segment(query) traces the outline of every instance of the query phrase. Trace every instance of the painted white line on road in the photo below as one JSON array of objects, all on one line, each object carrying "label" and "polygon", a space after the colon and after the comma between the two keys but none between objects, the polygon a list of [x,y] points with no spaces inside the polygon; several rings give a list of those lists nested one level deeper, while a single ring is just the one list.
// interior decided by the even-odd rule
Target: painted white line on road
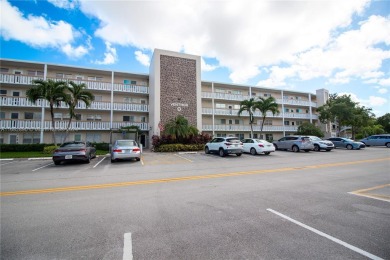
[{"label": "painted white line on road", "polygon": [[52,157],[37,157],[35,158],[28,158],[28,160],[49,160],[50,159],[51,161]]},{"label": "painted white line on road", "polygon": [[338,239],[311,227],[304,224],[291,218],[276,211],[271,209],[267,209],[267,211],[269,211],[300,226],[313,232],[330,240],[350,249],[354,251],[371,259],[379,260],[383,260],[383,259],[379,257],[365,251],[347,243],[342,241]]},{"label": "painted white line on road", "polygon": [[133,259],[132,248],[132,242],[131,233],[125,233],[124,235],[124,239],[123,256],[123,260],[131,260]]},{"label": "painted white line on road", "polygon": [[54,163],[49,164],[38,168],[37,168],[31,171],[33,171],[33,172],[48,166],[52,165]]},{"label": "painted white line on road", "polygon": [[13,161],[9,162],[0,164],[0,166],[2,166],[13,163],[16,161]]},{"label": "painted white line on road", "polygon": [[179,155],[176,154],[174,155],[182,159],[186,160],[190,162],[194,162],[193,161]]},{"label": "painted white line on road", "polygon": [[15,159],[13,159],[0,159],[0,161],[11,161]]},{"label": "painted white line on road", "polygon": [[97,167],[106,157],[102,157],[104,158],[101,160],[93,166],[93,168]]}]

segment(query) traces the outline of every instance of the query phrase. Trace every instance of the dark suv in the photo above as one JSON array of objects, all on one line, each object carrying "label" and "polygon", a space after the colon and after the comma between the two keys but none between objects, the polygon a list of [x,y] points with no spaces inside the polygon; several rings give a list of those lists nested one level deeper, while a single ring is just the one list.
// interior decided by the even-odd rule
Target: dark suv
[{"label": "dark suv", "polygon": [[236,154],[237,156],[241,156],[243,152],[243,145],[241,141],[236,137],[218,137],[213,139],[205,145],[205,152],[206,154],[213,153],[217,153],[222,157],[228,154]]},{"label": "dark suv", "polygon": [[296,136],[290,135],[292,136],[286,136],[278,140],[273,142],[274,145],[276,150],[291,150],[294,152],[298,152],[301,150],[305,150],[303,151],[308,152],[314,149],[314,145],[309,136]]}]

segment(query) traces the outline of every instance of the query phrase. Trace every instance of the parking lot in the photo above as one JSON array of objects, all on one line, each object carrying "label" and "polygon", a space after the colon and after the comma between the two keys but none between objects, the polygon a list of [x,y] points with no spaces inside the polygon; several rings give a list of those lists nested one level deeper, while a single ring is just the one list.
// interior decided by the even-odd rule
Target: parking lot
[{"label": "parking lot", "polygon": [[339,149],[329,152],[298,153],[279,151],[266,155],[219,156],[202,152],[194,153],[160,153],[144,152],[141,161],[127,161],[111,163],[109,157],[100,156],[92,160],[90,164],[72,163],[56,166],[50,160],[36,159],[4,160],[0,162],[1,172],[1,223],[2,239],[1,246],[3,259],[80,259],[236,259],[367,259],[390,259],[390,206],[390,180],[388,172],[390,165],[390,149],[383,147],[371,147],[360,150],[349,150]]}]

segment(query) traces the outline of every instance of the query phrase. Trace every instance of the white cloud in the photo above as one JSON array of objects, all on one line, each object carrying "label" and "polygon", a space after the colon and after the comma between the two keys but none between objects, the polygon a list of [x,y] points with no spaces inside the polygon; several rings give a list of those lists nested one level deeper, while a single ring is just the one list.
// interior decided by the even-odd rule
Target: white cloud
[{"label": "white cloud", "polygon": [[385,94],[389,91],[385,88],[380,88],[378,91],[378,93],[383,94]]},{"label": "white cloud", "polygon": [[342,93],[338,93],[338,96],[346,95],[350,95],[352,101],[357,102],[360,104],[358,105],[369,107],[378,107],[382,106],[388,102],[388,100],[384,98],[375,96],[369,96],[369,98],[368,99],[364,99],[358,98],[358,96],[357,95],[353,93],[348,93],[344,92]]},{"label": "white cloud", "polygon": [[104,54],[104,59],[101,61],[95,61],[95,63],[101,65],[105,65],[114,64],[117,60],[117,56],[116,49],[113,47],[111,47],[111,43],[109,42],[105,42],[106,47],[106,51]]},{"label": "white cloud", "polygon": [[4,40],[14,40],[22,42],[35,48],[48,48],[46,47],[56,48],[60,50],[68,56],[72,58],[84,56],[88,52],[89,46],[82,46],[82,45],[75,47],[70,44],[74,42],[76,36],[81,34],[79,32],[75,31],[71,25],[63,21],[58,21],[56,22],[47,20],[41,16],[28,15],[26,18],[24,15],[18,8],[11,6],[9,2],[5,0],[0,1],[1,16],[2,14],[0,28],[1,35]]},{"label": "white cloud", "polygon": [[68,9],[73,9],[77,7],[78,5],[78,0],[48,0],[48,2],[49,2],[55,6],[59,8]]},{"label": "white cloud", "polygon": [[[125,46],[133,46],[141,49],[152,50],[156,48],[188,53],[217,59],[220,66],[228,68],[231,72],[230,78],[233,82],[242,83],[260,74],[262,66],[271,66],[281,63],[294,64],[296,73],[299,77],[306,78],[329,75],[336,66],[342,55],[337,55],[337,48],[333,49],[334,55],[328,58],[327,48],[335,30],[348,27],[351,23],[352,16],[363,11],[369,0],[321,1],[262,1],[252,0],[230,1],[195,1],[191,0],[183,1],[162,0],[156,1],[118,1],[113,4],[108,1],[96,1],[80,0],[80,9],[87,14],[98,18],[101,22],[100,28],[94,34],[106,41]],[[322,53],[317,60],[307,61],[315,52]],[[372,28],[376,37],[381,29]],[[369,63],[370,67],[377,67],[370,64],[377,62],[380,57]],[[351,70],[347,77],[356,70]],[[378,41],[372,37],[371,42]],[[366,56],[372,55],[371,51]],[[377,56],[383,56],[379,52]]]},{"label": "white cloud", "polygon": [[386,78],[388,79],[380,79],[378,83],[379,85],[384,86],[390,86],[390,78]]},{"label": "white cloud", "polygon": [[135,55],[136,59],[137,60],[143,65],[147,67],[151,66],[150,65],[150,58],[149,56],[145,54],[140,51],[135,51]]},{"label": "white cloud", "polygon": [[203,58],[201,58],[201,70],[204,71],[209,72],[215,70],[217,68],[219,67],[217,65],[213,65],[207,64]]}]

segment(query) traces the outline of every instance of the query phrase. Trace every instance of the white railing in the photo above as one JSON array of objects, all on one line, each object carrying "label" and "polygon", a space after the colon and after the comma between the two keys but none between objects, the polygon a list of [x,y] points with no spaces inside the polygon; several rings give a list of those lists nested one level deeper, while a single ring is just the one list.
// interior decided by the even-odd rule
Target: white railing
[{"label": "white railing", "polygon": [[[203,125],[202,128],[203,131],[251,131],[250,125]],[[283,131],[296,132],[298,128],[295,126],[264,126],[262,130],[268,132]],[[261,127],[257,125],[253,125],[253,131],[259,132]]]},{"label": "white railing", "polygon": [[[240,110],[234,109],[215,109],[214,111],[214,115],[223,115],[238,116],[238,111]],[[308,119],[310,119],[310,114],[302,113],[284,113],[284,117],[287,118]],[[281,113],[273,115],[271,112],[267,112],[266,117],[269,118],[282,118],[283,114]],[[213,113],[213,109],[211,108],[202,108],[202,114],[208,115],[212,115]],[[240,116],[243,117],[248,117],[249,115],[247,111],[243,111]],[[254,114],[255,117],[262,117],[262,114],[258,111],[257,110]],[[318,119],[318,115],[316,115],[312,114],[312,119]]]},{"label": "white railing", "polygon": [[[15,84],[32,85],[33,80],[41,79],[42,81],[43,77],[41,75],[40,77],[34,76],[30,76],[10,74],[0,74],[0,83],[8,83]],[[96,81],[82,80],[78,80],[58,78],[46,78],[56,81],[65,81],[67,82],[72,81],[76,83],[76,84],[80,84],[84,83],[88,89],[97,90],[102,90],[111,91],[112,84],[109,82]],[[130,93],[149,94],[149,87],[145,86],[122,84],[114,83],[114,91],[128,92]]]},{"label": "white railing", "polygon": [[[0,106],[5,106],[28,107],[42,107],[42,102],[44,102],[45,109],[49,107],[49,102],[47,101],[39,100],[35,103],[33,103],[24,97],[10,97],[4,96],[0,98]],[[118,111],[126,111],[145,112],[149,112],[149,106],[145,104],[118,103],[113,103],[113,110]],[[111,102],[103,102],[93,101],[88,109],[105,110],[111,110]],[[87,109],[85,102],[79,102],[76,108],[79,109]],[[68,108],[67,104],[61,101],[58,108]]]},{"label": "white railing", "polygon": [[[15,130],[19,131],[24,130],[41,130],[41,120],[6,120],[0,119],[0,130]],[[72,130],[110,130],[110,122],[104,121],[72,121],[71,125],[69,129]],[[149,127],[148,123],[126,122],[113,122],[113,128],[117,128],[134,125],[139,127],[141,130],[148,131]],[[59,121],[55,121],[55,126],[56,130],[66,130],[68,126],[68,121],[64,120]],[[44,121],[43,130],[52,130],[52,121]]]}]

